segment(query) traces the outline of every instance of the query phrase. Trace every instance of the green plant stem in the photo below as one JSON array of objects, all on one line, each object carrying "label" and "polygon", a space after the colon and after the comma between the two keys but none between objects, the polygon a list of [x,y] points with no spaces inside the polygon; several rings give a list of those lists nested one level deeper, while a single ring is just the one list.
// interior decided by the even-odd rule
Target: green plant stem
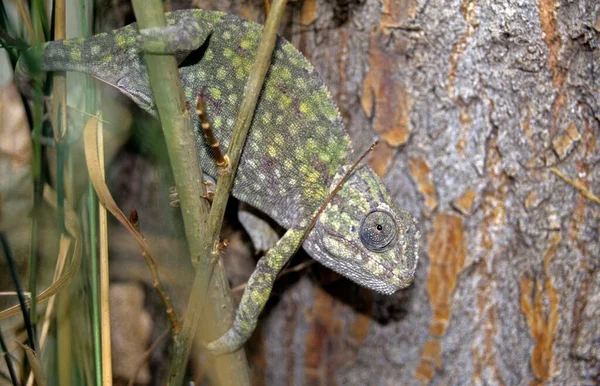
[{"label": "green plant stem", "polygon": [[92,329],[92,340],[94,360],[94,377],[96,386],[100,386],[102,382],[101,343],[100,318],[99,284],[98,281],[99,276],[98,259],[98,237],[97,230],[98,220],[97,216],[98,210],[98,200],[92,183],[88,180],[88,201],[89,223],[90,276],[92,311],[91,319]]},{"label": "green plant stem", "polygon": [[[207,239],[200,236],[206,228],[208,213],[208,203],[202,197],[206,195],[206,190],[204,185],[189,112],[185,103],[175,57],[171,55],[146,55],[149,78],[162,124],[172,170],[181,204],[184,225],[192,262],[198,262],[196,269],[201,270],[209,265],[210,252],[213,238],[207,247]],[[214,384],[224,384],[227,379],[239,380],[238,384],[249,384],[249,371],[244,353],[238,355],[220,358],[209,368],[211,378],[218,380]],[[147,28],[164,26],[166,21],[160,0],[134,0],[133,4],[139,28]],[[225,299],[226,305],[225,309],[218,309],[219,313],[207,312],[206,319],[216,326],[223,313],[231,314],[233,310],[233,303],[226,280],[225,284],[216,289],[218,299]],[[178,355],[178,376],[181,380],[185,372],[187,356]],[[218,275],[225,277],[220,265],[216,270]],[[181,353],[177,348],[178,339],[175,338],[175,351]],[[186,343],[191,343],[192,339],[187,339]]]},{"label": "green plant stem", "polygon": [[[235,121],[231,144],[228,151],[228,156],[231,163],[231,173],[220,177],[217,183],[217,188],[210,212],[207,232],[203,233],[203,239],[202,259],[198,264],[181,333],[176,338],[174,354],[170,369],[169,384],[173,386],[181,384],[185,367],[191,348],[196,329],[200,322],[201,312],[206,298],[213,299],[213,304],[206,304],[213,310],[209,314],[214,314],[224,307],[229,308],[230,300],[220,298],[216,299],[224,290],[219,291],[219,287],[223,285],[227,286],[227,280],[222,274],[221,265],[217,264],[214,271],[214,280],[211,281],[210,254],[213,247],[218,239],[227,203],[233,184],[242,151],[262,86],[269,67],[272,54],[277,38],[277,31],[285,8],[286,0],[275,0],[269,12],[254,61],[249,75],[240,109]],[[224,314],[220,320],[216,335],[209,328],[203,331],[202,337],[204,341],[218,337],[224,330],[230,326],[233,313]],[[222,357],[235,357],[242,354],[243,350],[216,358],[217,362]],[[230,381],[224,378],[223,383],[240,384],[240,380]],[[232,373],[230,379],[234,378]]]}]

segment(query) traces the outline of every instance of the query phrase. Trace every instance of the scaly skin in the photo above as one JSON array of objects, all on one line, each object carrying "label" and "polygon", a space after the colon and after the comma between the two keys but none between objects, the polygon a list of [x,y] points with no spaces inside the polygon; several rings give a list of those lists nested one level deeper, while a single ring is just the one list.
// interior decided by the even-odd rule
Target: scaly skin
[{"label": "scaly skin", "polygon": [[[289,42],[279,38],[255,113],[233,187],[233,195],[266,213],[288,230],[275,246],[260,260],[246,287],[233,326],[219,339],[207,345],[216,354],[235,351],[248,339],[267,300],[278,273],[301,245],[316,260],[359,284],[389,295],[412,283],[418,259],[419,232],[414,218],[394,204],[378,177],[367,166],[357,169],[328,205],[306,238],[302,237],[315,213],[353,159],[350,141],[335,103],[310,63]],[[186,98],[194,105],[199,93],[205,95],[208,115],[212,117],[214,131],[224,150],[228,148],[235,118],[240,106],[244,88],[257,48],[262,26],[232,15],[202,10],[186,10],[167,14],[169,28],[138,31],[134,25],[84,39],[48,42],[43,46],[41,60],[43,71],[77,71],[90,74],[118,88],[151,114],[158,116],[148,83],[143,51],[158,53],[175,53],[180,60],[180,73]],[[216,167],[210,148],[198,130],[195,135],[204,172],[217,179]],[[26,84],[29,72],[20,61],[17,67],[18,83]],[[197,118],[194,126],[199,129]]]}]

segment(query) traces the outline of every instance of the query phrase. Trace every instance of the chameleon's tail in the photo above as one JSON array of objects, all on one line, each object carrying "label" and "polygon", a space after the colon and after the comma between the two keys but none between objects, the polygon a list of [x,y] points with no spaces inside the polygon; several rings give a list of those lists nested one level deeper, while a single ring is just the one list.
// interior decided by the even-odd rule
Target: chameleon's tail
[{"label": "chameleon's tail", "polygon": [[[128,26],[117,30],[92,36],[84,39],[80,38],[48,42],[32,48],[20,58],[17,64],[15,74],[15,80],[25,94],[32,95],[32,74],[36,71],[68,71],[86,73],[106,83],[115,87],[130,97],[143,108],[151,112],[153,105],[147,85],[147,77],[144,60],[137,43],[137,34],[133,26]],[[37,67],[33,65],[28,67],[28,63],[35,63]]]}]

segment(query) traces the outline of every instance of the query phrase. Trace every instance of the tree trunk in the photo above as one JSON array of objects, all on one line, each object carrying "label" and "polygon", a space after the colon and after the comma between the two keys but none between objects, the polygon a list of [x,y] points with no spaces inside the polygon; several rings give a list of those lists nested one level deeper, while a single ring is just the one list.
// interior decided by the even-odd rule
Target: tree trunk
[{"label": "tree trunk", "polygon": [[[272,304],[250,349],[254,362],[256,385],[398,385],[402,384],[477,385],[563,384],[590,385],[600,382],[600,249],[598,233],[599,203],[577,189],[600,193],[598,159],[600,72],[600,3],[594,0],[484,1],[338,0],[331,2],[307,0],[290,4],[284,35],[306,55],[325,80],[341,110],[358,150],[364,149],[378,136],[382,141],[369,163],[382,176],[396,201],[420,219],[423,238],[420,263],[413,287],[391,297],[378,296],[342,280],[316,265],[296,283],[279,292],[280,298]],[[201,1],[196,5],[234,13],[263,22],[261,4],[228,4],[217,1]]]}]

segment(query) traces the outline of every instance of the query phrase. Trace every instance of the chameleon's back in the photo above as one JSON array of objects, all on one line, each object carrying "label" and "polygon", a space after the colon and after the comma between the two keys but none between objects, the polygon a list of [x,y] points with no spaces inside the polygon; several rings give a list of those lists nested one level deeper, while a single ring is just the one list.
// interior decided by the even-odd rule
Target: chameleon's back
[{"label": "chameleon's back", "polygon": [[[254,116],[235,182],[234,196],[262,210],[285,227],[290,229],[300,218],[311,216],[327,195],[334,176],[348,160],[351,149],[339,112],[323,83],[309,62],[288,42],[279,37]],[[241,104],[244,89],[259,41],[262,26],[225,13],[220,22],[214,24],[214,31],[208,42],[202,47],[199,65],[187,60],[182,63],[181,72],[187,99],[194,100],[200,92],[207,97],[207,109],[218,137],[227,149],[231,137],[234,121]],[[216,175],[215,164],[205,139],[197,135],[203,166],[209,174]]]},{"label": "chameleon's back", "polygon": [[[242,156],[233,191],[234,196],[260,209],[288,229],[301,219],[310,216],[327,195],[335,173],[347,162],[351,148],[338,110],[323,83],[309,62],[288,42],[279,37]],[[262,26],[233,15],[196,9],[179,11],[167,14],[167,21],[171,25],[190,13],[201,22],[212,26],[213,32],[200,49],[189,54],[185,51],[179,55],[181,78],[186,98],[193,105],[201,92],[206,98],[207,112],[213,124],[215,133],[226,151],[229,144],[235,119],[240,107],[244,89],[259,41]],[[149,87],[143,54],[136,43],[136,26],[131,24],[118,30],[86,38],[46,43],[42,58],[43,71],[64,70],[88,73],[120,89],[145,110],[157,116],[151,91]],[[216,177],[215,161],[201,133],[196,130],[196,136],[203,169],[209,175]],[[18,77],[27,78],[27,71],[20,62],[17,71]],[[195,127],[199,128],[198,118],[194,116]]]}]

